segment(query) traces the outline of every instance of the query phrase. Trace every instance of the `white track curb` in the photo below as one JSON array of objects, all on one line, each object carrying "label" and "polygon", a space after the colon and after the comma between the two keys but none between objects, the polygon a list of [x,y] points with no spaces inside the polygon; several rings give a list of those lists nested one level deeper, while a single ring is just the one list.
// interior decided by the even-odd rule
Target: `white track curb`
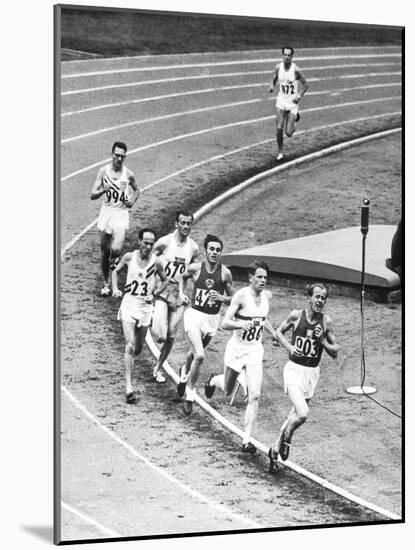
[{"label": "white track curb", "polygon": [[[317,159],[339,151],[396,133],[401,131],[401,128],[381,132],[335,145],[290,161],[254,176],[220,195],[199,209],[194,215],[195,222],[199,220],[211,210],[228,199],[234,196],[253,184],[285,170],[296,166],[305,162]],[[348,500],[380,514],[392,520],[402,520],[400,516],[365,500],[347,491],[308,471],[288,460],[282,463],[292,470],[301,475]],[[220,422],[227,429],[242,438],[244,432],[225,418],[195,393],[194,398],[196,403],[216,420]],[[166,360],[162,367],[177,386],[179,382],[179,377]],[[147,333],[146,342],[152,354],[158,359],[159,351],[149,331]],[[269,448],[255,439],[251,438],[256,447],[267,456]]]}]

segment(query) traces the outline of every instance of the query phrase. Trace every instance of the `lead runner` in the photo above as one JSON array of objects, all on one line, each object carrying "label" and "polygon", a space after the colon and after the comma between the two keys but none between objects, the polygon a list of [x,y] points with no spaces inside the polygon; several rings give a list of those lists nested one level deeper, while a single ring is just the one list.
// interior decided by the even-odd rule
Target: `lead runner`
[{"label": "lead runner", "polygon": [[[291,441],[293,434],[307,419],[309,412],[308,404],[315,391],[320,373],[319,363],[324,349],[333,358],[337,357],[339,349],[333,330],[331,317],[323,312],[328,296],[327,288],[322,283],[314,283],[308,286],[307,291],[309,298],[307,308],[302,310],[293,310],[277,329],[276,333],[279,343],[289,351],[289,359],[284,368],[284,388],[293,406],[281,428],[277,441],[269,450],[268,454],[270,461],[269,469],[270,473],[276,473],[278,453],[282,460],[286,460],[289,454]],[[284,335],[290,330],[292,330],[291,343]]]}]

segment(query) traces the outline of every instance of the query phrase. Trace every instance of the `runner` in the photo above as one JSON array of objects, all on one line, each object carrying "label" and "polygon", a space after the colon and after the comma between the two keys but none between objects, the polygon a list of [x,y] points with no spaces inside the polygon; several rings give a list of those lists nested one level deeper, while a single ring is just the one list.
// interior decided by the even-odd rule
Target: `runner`
[{"label": "runner", "polygon": [[[287,460],[289,453],[291,440],[293,434],[307,419],[309,412],[308,404],[314,393],[318,381],[320,369],[319,364],[323,349],[333,358],[337,357],[339,348],[334,335],[331,318],[323,312],[328,294],[327,288],[322,283],[314,283],[308,286],[307,291],[309,297],[307,310],[293,310],[281,324],[276,331],[278,340],[289,352],[289,359],[284,368],[284,388],[293,406],[281,428],[279,436],[275,443],[269,450],[270,465],[269,469],[271,473],[277,472],[277,459],[279,454],[282,460]],[[291,343],[283,335],[292,329]]]},{"label": "runner", "polygon": [[194,389],[198,379],[201,366],[205,358],[204,350],[216,333],[219,323],[219,314],[222,303],[229,304],[232,291],[232,276],[230,270],[220,263],[223,247],[223,241],[218,237],[208,234],[204,241],[206,260],[189,265],[180,282],[180,292],[183,293],[183,283],[188,279],[192,279],[194,283],[191,302],[191,306],[184,311],[184,328],[192,347],[187,354],[186,363],[181,369],[180,376],[180,381],[177,387],[178,394],[182,397],[187,393],[183,403],[184,413],[191,414],[194,397]]},{"label": "runner", "polygon": [[[296,128],[296,122],[300,119],[300,115],[298,111],[300,101],[309,87],[306,80],[296,64],[292,62],[294,51],[291,47],[282,47],[283,60],[277,64],[273,79],[268,92],[272,93],[278,82],[278,93],[276,103],[276,130],[277,152],[277,160],[283,160],[283,136],[284,132],[287,137],[291,137],[294,133]],[[301,83],[301,88],[299,89],[298,83]]]},{"label": "runner", "polygon": [[154,246],[154,253],[161,256],[166,273],[170,280],[167,287],[156,299],[152,324],[152,331],[158,343],[162,344],[159,358],[153,370],[153,375],[157,383],[165,383],[166,379],[161,370],[164,363],[172,349],[178,326],[183,314],[185,305],[189,302],[185,295],[180,296],[179,281],[190,264],[196,261],[199,255],[199,247],[189,236],[194,219],[192,213],[183,210],[176,213],[176,228],[174,232],[159,239]]},{"label": "runner", "polygon": [[[152,252],[155,241],[155,232],[151,229],[145,228],[138,231],[138,249],[124,255],[119,263],[112,272],[113,297],[121,297],[122,294],[118,287],[118,274],[124,267],[128,267],[124,296],[119,309],[118,318],[121,322],[125,339],[125,351],[124,355],[126,390],[126,402],[133,405],[136,401],[136,395],[133,390],[132,383],[132,371],[135,358],[141,353],[152,314],[154,297],[166,287],[168,282],[162,263]],[[158,291],[154,291],[156,275],[161,279],[162,283]]]},{"label": "runner", "polygon": [[242,444],[242,452],[254,454],[257,448],[249,441],[257,414],[262,383],[263,367],[263,353],[262,336],[265,327],[270,333],[276,343],[276,335],[267,318],[271,296],[271,292],[264,289],[268,278],[269,268],[265,262],[257,260],[248,269],[249,285],[238,290],[233,296],[230,305],[225,314],[222,326],[225,330],[233,330],[232,335],[226,346],[224,358],[224,374],[213,376],[205,383],[205,396],[211,398],[216,388],[220,388],[227,396],[231,395],[238,377],[243,370],[245,372],[248,395],[248,403],[246,408],[244,425],[245,429]]},{"label": "runner", "polygon": [[[120,256],[129,224],[129,214],[128,210],[132,208],[139,196],[140,192],[137,186],[133,172],[124,166],[127,150],[126,144],[118,141],[113,144],[112,151],[112,163],[99,169],[97,177],[91,191],[91,200],[95,200],[105,195],[99,216],[97,226],[100,233],[101,259],[101,267],[104,281],[104,285],[100,292],[101,296],[110,296],[109,271],[116,266]],[[133,190],[133,194],[129,194],[129,186]]]}]

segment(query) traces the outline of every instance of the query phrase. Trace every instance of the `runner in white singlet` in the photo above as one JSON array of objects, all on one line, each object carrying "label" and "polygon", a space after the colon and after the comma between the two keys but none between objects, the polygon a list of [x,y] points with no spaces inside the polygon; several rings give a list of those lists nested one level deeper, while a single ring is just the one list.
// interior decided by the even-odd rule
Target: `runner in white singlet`
[{"label": "runner in white singlet", "polygon": [[[136,402],[136,397],[132,385],[132,371],[134,360],[141,352],[153,311],[153,301],[155,296],[165,288],[168,282],[161,260],[151,252],[155,242],[155,234],[152,229],[144,228],[138,232],[138,249],[130,253],[126,253],[112,272],[113,297],[119,297],[123,294],[118,287],[118,273],[127,266],[128,269],[124,295],[118,313],[118,319],[122,324],[125,341],[125,352],[124,356],[126,388],[126,402],[132,404]],[[157,291],[155,289],[157,275],[161,279],[161,285]]]},{"label": "runner in white singlet", "polygon": [[139,197],[140,192],[136,184],[134,176],[131,170],[124,166],[124,161],[126,157],[127,147],[123,142],[114,142],[112,149],[112,163],[100,168],[96,179],[92,188],[90,198],[94,200],[104,196],[104,200],[99,215],[97,226],[100,232],[101,258],[101,265],[104,281],[104,285],[101,291],[102,296],[110,296],[110,270],[116,266],[122,249],[129,224],[129,211]]},{"label": "runner in white singlet", "polygon": [[272,93],[278,83],[278,93],[276,103],[276,130],[277,152],[277,160],[283,159],[283,136],[284,132],[287,137],[291,137],[294,133],[296,128],[296,122],[300,117],[298,110],[299,104],[302,98],[308,89],[308,85],[306,80],[296,64],[292,62],[294,51],[291,47],[282,47],[283,61],[277,64],[272,82],[268,91]]},{"label": "runner in white singlet", "polygon": [[193,220],[193,214],[186,211],[179,211],[176,215],[176,228],[174,232],[159,239],[154,246],[154,253],[162,258],[164,268],[170,281],[167,287],[157,298],[155,306],[152,324],[152,331],[158,343],[162,344],[159,358],[154,368],[153,373],[155,380],[159,383],[164,383],[166,379],[162,372],[162,367],[172,349],[179,322],[183,315],[184,308],[189,299],[179,289],[179,281],[190,264],[196,261],[199,255],[199,248],[195,241],[189,237]]},{"label": "runner in white singlet", "polygon": [[231,395],[239,375],[244,371],[248,393],[248,402],[245,414],[245,429],[242,444],[242,451],[253,454],[257,451],[250,439],[257,415],[262,383],[263,368],[262,364],[264,351],[262,343],[262,336],[265,328],[271,335],[275,344],[276,340],[276,335],[271,325],[267,319],[271,292],[265,289],[269,270],[267,264],[262,261],[256,261],[248,267],[249,285],[237,291],[233,296],[229,307],[226,312],[222,325],[225,330],[233,330],[232,335],[226,346],[224,358],[224,374],[213,376],[205,383],[205,393],[208,398],[212,396],[217,386],[227,395]]}]

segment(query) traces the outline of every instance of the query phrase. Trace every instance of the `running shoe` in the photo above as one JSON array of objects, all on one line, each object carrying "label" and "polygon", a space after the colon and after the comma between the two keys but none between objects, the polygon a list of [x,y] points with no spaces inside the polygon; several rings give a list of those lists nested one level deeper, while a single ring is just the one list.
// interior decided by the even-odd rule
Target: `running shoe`
[{"label": "running shoe", "polygon": [[184,400],[183,403],[183,410],[186,415],[190,415],[192,412],[193,405],[193,401],[189,400]]},{"label": "running shoe", "polygon": [[167,380],[166,378],[158,367],[158,365],[156,365],[153,370],[153,376],[156,382],[160,384],[162,384],[166,382]]},{"label": "running shoe", "polygon": [[131,392],[126,394],[126,403],[129,404],[134,404],[137,402],[137,398],[133,391]]},{"label": "running shoe", "polygon": [[283,436],[282,443],[281,441],[279,452],[280,456],[283,461],[287,460],[290,450],[290,444],[285,438],[285,436]]},{"label": "running shoe", "polygon": [[274,474],[278,473],[278,453],[274,451],[274,450],[271,446],[268,452],[268,456],[270,461],[269,468],[269,473]]},{"label": "running shoe", "polygon": [[283,153],[280,152],[279,154],[278,152],[277,159],[275,160],[280,161],[278,160],[283,160],[284,156]]},{"label": "running shoe", "polygon": [[244,453],[255,454],[257,450],[255,446],[250,442],[247,443],[242,445],[241,450]]},{"label": "running shoe", "polygon": [[215,386],[210,384],[211,381],[214,376],[214,374],[211,374],[210,377],[206,382],[204,387],[205,391],[205,394],[207,398],[211,398],[212,397],[214,393],[216,388]]},{"label": "running shoe", "polygon": [[189,375],[182,374],[184,373],[185,365],[183,365],[180,369],[180,380],[178,384],[177,385],[177,392],[179,396],[179,397],[183,397],[185,395],[188,376]]},{"label": "running shoe", "polygon": [[106,297],[110,296],[111,293],[110,288],[108,284],[105,284],[101,290],[100,293],[101,296]]}]

